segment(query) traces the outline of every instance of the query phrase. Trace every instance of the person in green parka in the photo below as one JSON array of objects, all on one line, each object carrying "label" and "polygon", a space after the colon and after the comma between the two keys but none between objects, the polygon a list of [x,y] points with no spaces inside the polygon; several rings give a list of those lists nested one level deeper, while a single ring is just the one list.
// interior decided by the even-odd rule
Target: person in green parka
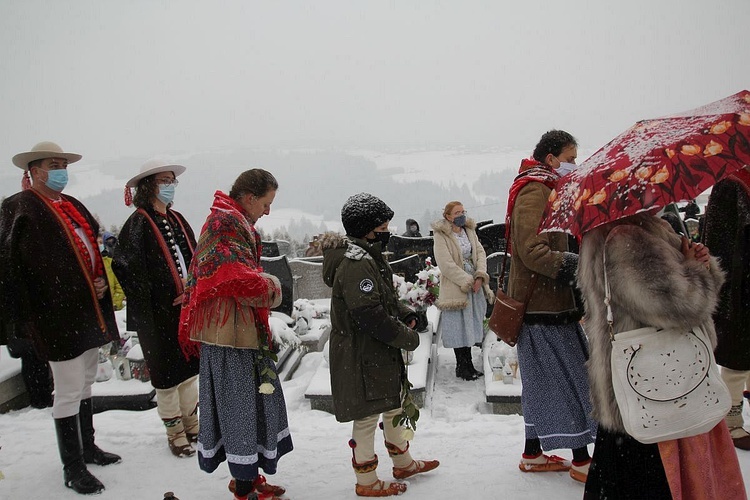
[{"label": "person in green parka", "polygon": [[434,469],[440,464],[437,460],[414,460],[409,453],[409,440],[412,436],[411,429],[393,425],[393,419],[402,414],[403,389],[408,386],[401,349],[412,351],[419,346],[419,336],[413,329],[417,319],[416,314],[400,302],[393,286],[392,269],[381,253],[386,246],[390,235],[388,226],[394,212],[380,199],[365,192],[349,197],[340,212],[346,236],[328,232],[320,239],[323,250],[323,277],[327,285],[332,287],[331,318],[332,327],[329,344],[329,358],[334,414],[339,422],[353,421],[352,438],[349,443],[353,453],[352,463],[357,480],[355,491],[358,496],[378,497],[396,495],[406,491],[406,483],[380,481],[377,474],[378,458],[374,451],[374,436],[381,414],[386,448],[393,461],[393,478],[402,479]]}]

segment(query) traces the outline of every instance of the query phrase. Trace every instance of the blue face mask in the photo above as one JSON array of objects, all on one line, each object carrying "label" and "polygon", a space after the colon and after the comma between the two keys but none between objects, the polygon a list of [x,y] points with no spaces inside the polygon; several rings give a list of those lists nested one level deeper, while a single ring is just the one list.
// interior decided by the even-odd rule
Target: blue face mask
[{"label": "blue face mask", "polygon": [[66,186],[68,182],[68,173],[66,169],[47,170],[48,177],[45,182],[46,186],[52,190],[57,192],[61,192]]},{"label": "blue face mask", "polygon": [[456,217],[455,217],[453,221],[453,224],[459,227],[463,227],[465,225],[466,221],[466,215],[461,215]]},{"label": "blue face mask", "polygon": [[156,196],[159,200],[166,205],[170,204],[173,201],[175,192],[175,185],[173,184],[165,185],[167,184],[158,184],[159,191]]}]

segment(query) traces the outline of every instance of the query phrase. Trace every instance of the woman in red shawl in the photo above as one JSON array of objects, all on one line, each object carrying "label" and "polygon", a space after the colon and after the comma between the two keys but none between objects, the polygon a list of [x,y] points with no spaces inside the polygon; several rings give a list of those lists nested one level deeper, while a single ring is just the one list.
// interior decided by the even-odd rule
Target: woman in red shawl
[{"label": "woman in red shawl", "polygon": [[293,449],[288,424],[284,396],[276,372],[274,348],[268,321],[270,309],[281,303],[281,287],[277,277],[264,273],[260,263],[261,250],[260,239],[254,225],[260,217],[269,213],[278,185],[273,175],[261,168],[242,172],[227,195],[217,190],[209,217],[203,227],[190,268],[180,321],[180,341],[186,356],[200,355],[200,428],[198,440],[199,467],[206,472],[212,472],[226,459],[233,479],[229,486],[237,499],[254,498],[272,500],[285,492],[283,488],[268,484],[259,472],[260,467],[268,474],[275,474],[278,459]]}]

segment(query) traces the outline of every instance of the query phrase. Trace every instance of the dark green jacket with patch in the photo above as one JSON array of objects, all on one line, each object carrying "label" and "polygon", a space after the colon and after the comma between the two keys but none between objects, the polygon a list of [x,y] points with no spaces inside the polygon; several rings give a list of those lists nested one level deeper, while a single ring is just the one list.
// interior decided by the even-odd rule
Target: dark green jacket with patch
[{"label": "dark green jacket with patch", "polygon": [[332,328],[329,343],[329,360],[334,411],[337,421],[344,422],[359,419],[400,407],[402,380],[406,375],[401,349],[414,350],[419,346],[419,335],[404,324],[417,316],[411,310],[400,302],[392,281],[392,270],[381,254],[380,244],[369,245],[365,240],[344,237],[328,232],[321,241],[324,254],[323,275],[326,284],[332,288],[331,307]]}]

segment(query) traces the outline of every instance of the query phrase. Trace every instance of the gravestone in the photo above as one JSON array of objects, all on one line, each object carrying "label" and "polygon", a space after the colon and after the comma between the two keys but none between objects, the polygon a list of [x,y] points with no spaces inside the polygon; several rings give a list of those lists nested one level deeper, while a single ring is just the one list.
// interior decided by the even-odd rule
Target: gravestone
[{"label": "gravestone", "polygon": [[416,254],[413,254],[403,258],[389,263],[394,273],[413,283],[417,281],[416,274],[424,268],[420,260],[420,256]]},{"label": "gravestone", "polygon": [[301,258],[290,260],[289,264],[294,282],[294,300],[301,298],[310,300],[327,298],[331,298],[331,288],[324,283],[322,275],[322,256],[317,257]]},{"label": "gravestone", "polygon": [[[503,260],[505,253],[501,251],[487,255],[487,272],[490,277],[489,285],[495,295],[497,293],[498,285],[498,279],[501,273]],[[503,278],[503,289],[507,291],[507,282],[510,270],[510,266],[511,260],[509,254],[506,263],[505,274]],[[492,312],[492,305],[488,304],[487,312],[486,316],[489,317]]]},{"label": "gravestone", "polygon": [[262,257],[277,257],[281,255],[277,241],[262,241],[261,243],[262,247],[261,252]]},{"label": "gravestone", "polygon": [[292,273],[288,262],[286,256],[278,256],[276,257],[261,257],[261,264],[265,272],[278,278],[281,283],[282,291],[282,301],[280,305],[272,310],[281,312],[289,316],[292,315],[294,298],[293,295],[293,282]]},{"label": "gravestone", "polygon": [[476,229],[478,230],[479,228],[489,224],[493,224],[493,220],[491,219],[488,220],[484,220],[476,222]]},{"label": "gravestone", "polygon": [[487,255],[505,250],[505,223],[493,223],[491,224],[487,224],[477,229],[477,236]]},{"label": "gravestone", "polygon": [[279,251],[279,255],[286,255],[288,259],[292,259],[296,257],[296,253],[293,247],[289,241],[277,239],[273,241],[277,244],[277,246]]},{"label": "gravestone", "polygon": [[390,262],[396,261],[409,256],[414,255],[418,256],[421,267],[424,268],[425,259],[431,256],[433,264],[435,263],[434,254],[434,242],[433,237],[405,237],[397,235],[392,235],[387,246],[387,250],[392,253],[388,258]]}]

